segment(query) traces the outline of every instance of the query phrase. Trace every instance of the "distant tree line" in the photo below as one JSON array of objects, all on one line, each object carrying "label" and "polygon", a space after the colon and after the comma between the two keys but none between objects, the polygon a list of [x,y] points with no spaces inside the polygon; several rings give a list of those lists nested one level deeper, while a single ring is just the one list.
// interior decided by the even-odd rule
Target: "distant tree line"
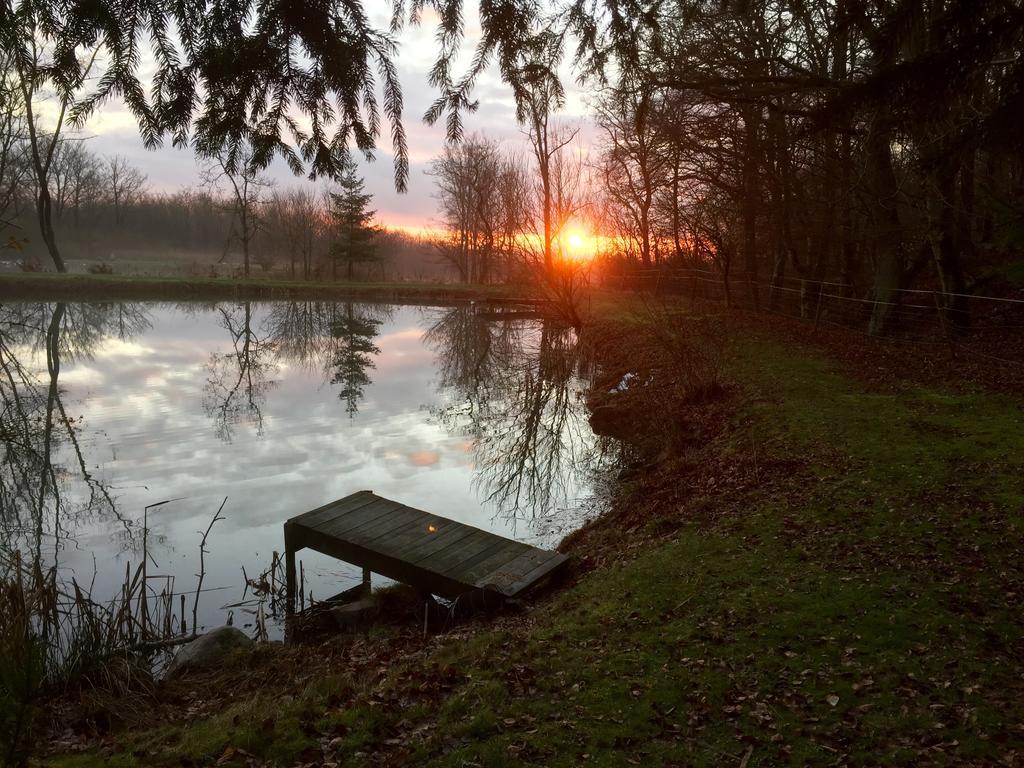
[{"label": "distant tree line", "polygon": [[[385,231],[373,224],[368,197],[354,168],[348,170],[337,187],[320,193],[309,185],[278,190],[262,176],[245,171],[226,173],[216,157],[205,161],[200,185],[171,192],[149,190],[146,176],[123,156],[102,156],[90,150],[87,139],[69,135],[54,143],[48,173],[51,236],[65,258],[86,261],[101,268],[114,267],[120,262],[148,262],[163,270],[170,264],[222,265],[219,270],[250,274],[250,261],[263,273],[276,272],[295,279],[386,277],[443,277],[446,273],[427,242],[398,232]],[[13,115],[0,120],[0,245],[27,269],[39,269],[50,259],[46,244],[41,242],[38,220],[38,186],[31,168],[30,151]]]},{"label": "distant tree line", "polygon": [[215,270],[249,276],[256,265],[262,273],[279,270],[294,278],[444,277],[447,273],[426,243],[398,232],[385,232],[374,224],[369,197],[343,142],[323,165],[328,184],[314,190],[310,184],[280,191],[261,173],[270,159],[259,140],[242,138],[195,143],[193,148],[200,164],[200,185],[170,193],[147,189],[146,176],[122,156],[103,157],[91,151],[77,124],[87,80],[95,74],[100,48],[82,43],[62,53],[63,47],[76,41],[73,29],[57,24],[43,5],[21,4],[13,10],[0,4],[0,17],[5,25],[0,36],[0,247],[13,250],[25,268],[38,269],[49,263],[59,271],[66,271],[68,258],[86,260],[103,270],[109,261],[157,262],[157,271],[165,271],[167,261],[227,264]]}]

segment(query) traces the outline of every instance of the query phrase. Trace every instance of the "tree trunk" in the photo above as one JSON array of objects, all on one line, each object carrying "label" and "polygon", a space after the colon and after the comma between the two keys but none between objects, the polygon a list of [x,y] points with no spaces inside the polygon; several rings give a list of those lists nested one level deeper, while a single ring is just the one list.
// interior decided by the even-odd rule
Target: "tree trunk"
[{"label": "tree trunk", "polygon": [[939,166],[933,173],[927,196],[927,210],[929,222],[929,237],[933,258],[937,268],[944,296],[944,310],[952,327],[963,329],[970,325],[966,295],[966,284],[958,235],[959,211],[954,209],[956,198],[956,180],[961,164],[957,157],[947,154],[939,161]]},{"label": "tree trunk", "polygon": [[876,124],[871,127],[865,145],[870,176],[872,217],[874,221],[876,262],[874,272],[874,298],[876,302],[872,310],[868,330],[871,335],[878,335],[884,331],[901,278],[904,259],[901,224],[895,196],[898,185],[892,164],[891,143],[891,129],[876,118]]},{"label": "tree trunk", "polygon": [[851,296],[858,281],[857,268],[857,255],[853,235],[853,227],[851,189],[853,172],[852,151],[852,142],[850,132],[846,131],[843,136],[840,163],[839,229],[841,239],[843,292]]},{"label": "tree trunk", "polygon": [[63,273],[68,271],[65,263],[59,251],[52,223],[52,207],[50,195],[46,179],[41,179],[37,201],[37,216],[40,227],[41,235],[57,271]]},{"label": "tree trunk", "polygon": [[543,217],[544,239],[544,260],[545,270],[548,276],[553,276],[552,230],[551,213],[550,173],[545,162],[542,181],[543,191]]},{"label": "tree trunk", "polygon": [[754,108],[747,108],[744,113],[743,197],[742,205],[743,235],[743,249],[744,265],[751,303],[754,309],[759,309],[757,234],[757,218],[760,199],[759,176],[759,142],[760,116]]},{"label": "tree trunk", "polygon": [[248,217],[244,205],[244,203],[240,213],[241,234],[243,253],[243,274],[248,279],[250,270],[249,237],[250,237]]},{"label": "tree trunk", "polygon": [[[45,162],[40,152],[39,138],[36,128],[34,111],[32,107],[31,92],[24,76],[19,70],[19,74],[29,131],[29,142],[38,189],[37,202],[37,214],[41,235],[57,271],[63,273],[67,273],[67,268],[58,248],[52,224],[52,204],[49,188],[49,165],[53,150],[52,145]],[[58,125],[62,121],[66,104],[62,104]],[[56,133],[52,141],[56,141]]]},{"label": "tree trunk", "polygon": [[641,208],[641,254],[642,262],[645,267],[651,266],[650,222],[649,221],[648,208],[646,205]]}]

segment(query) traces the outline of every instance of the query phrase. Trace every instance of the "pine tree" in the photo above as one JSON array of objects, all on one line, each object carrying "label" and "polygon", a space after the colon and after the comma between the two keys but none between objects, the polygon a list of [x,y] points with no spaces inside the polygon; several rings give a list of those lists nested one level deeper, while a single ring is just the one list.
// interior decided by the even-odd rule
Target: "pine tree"
[{"label": "pine tree", "polygon": [[372,261],[377,258],[374,240],[380,229],[372,222],[377,211],[367,208],[373,196],[365,191],[363,179],[358,175],[354,163],[348,160],[337,182],[339,190],[328,192],[330,213],[333,226],[334,239],[331,246],[332,268],[332,278],[337,281],[338,263],[343,262],[346,266],[346,279],[352,281],[354,263]]},{"label": "pine tree", "polygon": [[367,370],[375,368],[373,358],[381,352],[380,348],[374,344],[373,340],[378,333],[380,321],[355,311],[352,304],[346,304],[345,314],[331,324],[331,334],[335,345],[331,363],[333,370],[331,385],[340,385],[338,397],[346,403],[346,411],[351,419],[358,412],[358,405],[363,396],[363,389],[371,383]]}]

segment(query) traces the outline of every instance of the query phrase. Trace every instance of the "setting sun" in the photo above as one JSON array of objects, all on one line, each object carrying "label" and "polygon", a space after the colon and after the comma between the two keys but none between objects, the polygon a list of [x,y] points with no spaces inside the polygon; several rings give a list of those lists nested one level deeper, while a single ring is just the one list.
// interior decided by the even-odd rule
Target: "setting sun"
[{"label": "setting sun", "polygon": [[574,260],[588,260],[593,258],[596,253],[596,242],[594,237],[587,233],[579,229],[570,229],[565,235],[565,256]]}]

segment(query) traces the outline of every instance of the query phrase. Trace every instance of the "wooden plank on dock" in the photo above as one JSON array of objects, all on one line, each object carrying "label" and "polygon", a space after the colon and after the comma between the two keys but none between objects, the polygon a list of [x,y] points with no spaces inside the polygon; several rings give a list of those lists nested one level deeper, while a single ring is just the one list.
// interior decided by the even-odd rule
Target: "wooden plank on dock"
[{"label": "wooden plank on dock", "polygon": [[361,491],[288,520],[284,526],[290,610],[294,608],[294,553],[303,548],[309,548],[343,560],[429,593],[451,598],[477,588],[488,588],[510,598],[522,593],[562,566],[569,558],[561,553],[544,550],[378,496],[370,491]]}]

